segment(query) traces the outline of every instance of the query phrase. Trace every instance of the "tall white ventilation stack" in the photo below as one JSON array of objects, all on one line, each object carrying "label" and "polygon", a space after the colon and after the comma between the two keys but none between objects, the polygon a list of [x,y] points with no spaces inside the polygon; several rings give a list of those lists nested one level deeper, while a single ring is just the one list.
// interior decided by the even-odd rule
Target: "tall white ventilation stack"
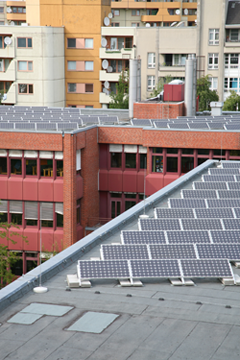
[{"label": "tall white ventilation stack", "polygon": [[196,110],[196,77],[197,61],[194,54],[192,55],[188,55],[188,59],[186,60],[185,69],[185,100],[186,116],[195,116]]},{"label": "tall white ventilation stack", "polygon": [[141,100],[141,60],[139,59],[130,59],[129,76],[129,119],[133,118],[133,103]]}]

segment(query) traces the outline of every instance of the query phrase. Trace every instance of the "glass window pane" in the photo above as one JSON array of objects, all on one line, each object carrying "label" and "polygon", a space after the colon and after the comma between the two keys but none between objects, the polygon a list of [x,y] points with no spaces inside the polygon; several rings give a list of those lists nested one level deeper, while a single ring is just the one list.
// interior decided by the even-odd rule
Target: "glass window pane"
[{"label": "glass window pane", "polygon": [[207,149],[198,149],[198,155],[209,155],[209,150]]},{"label": "glass window pane", "polygon": [[28,86],[29,90],[29,93],[32,94],[33,92],[33,85],[29,84]]},{"label": "glass window pane", "polygon": [[0,158],[0,174],[5,175],[7,174],[7,158],[1,157]]},{"label": "glass window pane", "polygon": [[125,167],[128,168],[136,168],[136,154],[126,153],[125,154]]},{"label": "glass window pane", "polygon": [[63,175],[63,160],[57,160],[57,176],[58,176],[62,177]]},{"label": "glass window pane", "polygon": [[217,156],[221,155],[225,156],[225,150],[224,150],[218,149],[220,150],[214,150],[213,153],[214,157],[216,155]]},{"label": "glass window pane", "polygon": [[147,154],[140,154],[140,169],[146,169],[147,167]]},{"label": "glass window pane", "polygon": [[68,63],[68,70],[76,70],[76,61],[68,61],[67,65]]},{"label": "glass window pane", "polygon": [[11,174],[15,174],[20,175],[22,174],[22,160],[20,159],[11,159]]},{"label": "glass window pane", "polygon": [[31,160],[33,159],[28,160],[27,158],[26,163],[26,175],[37,175],[37,160]]},{"label": "glass window pane", "polygon": [[193,149],[182,149],[182,154],[193,154]]},{"label": "glass window pane", "polygon": [[117,203],[117,212],[116,216],[119,216],[121,212],[121,204],[118,200]]},{"label": "glass window pane", "polygon": [[131,193],[129,194],[125,194],[125,198],[132,199],[136,199],[136,195],[138,194],[135,193]]},{"label": "glass window pane", "polygon": [[40,174],[41,176],[45,176],[52,177],[53,175],[53,160],[51,159],[40,159]]},{"label": "glass window pane", "polygon": [[11,216],[11,222],[14,224],[18,225],[22,225],[22,214],[12,213]]},{"label": "glass window pane", "polygon": [[85,61],[85,70],[88,71],[93,71],[93,61]]},{"label": "glass window pane", "polygon": [[163,170],[163,157],[161,156],[152,156],[152,172],[161,172],[162,174]]},{"label": "glass window pane", "polygon": [[17,41],[18,47],[26,47],[26,38],[18,38]]},{"label": "glass window pane", "polygon": [[70,48],[76,48],[76,39],[72,38],[68,38],[67,41],[67,47]]},{"label": "glass window pane", "polygon": [[163,149],[158,147],[154,147],[152,151],[154,153],[161,154],[163,151]]},{"label": "glass window pane", "polygon": [[167,160],[167,172],[178,172],[178,158],[174,157],[168,157]]},{"label": "glass window pane", "polygon": [[111,204],[111,217],[112,219],[115,218],[115,201],[112,201]]},{"label": "glass window pane", "polygon": [[57,214],[57,227],[63,227],[63,215],[57,213],[56,216]]},{"label": "glass window pane", "polygon": [[26,226],[37,226],[37,220],[27,219],[26,222]]},{"label": "glass window pane", "polygon": [[122,157],[122,153],[111,153],[111,167],[115,167],[120,168],[122,166],[121,163]]},{"label": "glass window pane", "polygon": [[93,93],[93,84],[85,84],[85,92],[88,93]]},{"label": "glass window pane", "polygon": [[125,211],[126,211],[135,205],[136,205],[136,202],[134,201],[125,201]]},{"label": "glass window pane", "polygon": [[0,48],[4,47],[3,46],[3,39],[1,35],[0,37]]},{"label": "glass window pane", "polygon": [[182,157],[181,160],[181,173],[186,173],[194,168],[194,158],[192,157]]},{"label": "glass window pane", "polygon": [[68,92],[76,92],[76,83],[69,83],[68,86]]},{"label": "glass window pane", "polygon": [[178,153],[178,149],[176,148],[168,148],[167,150],[167,154],[177,154]]},{"label": "glass window pane", "polygon": [[124,38],[123,37],[119,37],[118,40],[118,48],[120,51],[123,47],[124,49]]},{"label": "glass window pane", "polygon": [[85,39],[85,48],[93,48],[93,39]]},{"label": "glass window pane", "polygon": [[232,156],[240,156],[240,150],[230,150],[230,151],[229,155]]},{"label": "glass window pane", "polygon": [[32,38],[29,38],[27,39],[28,43],[28,48],[31,48],[32,46]]},{"label": "glass window pane", "polygon": [[27,84],[19,84],[19,93],[27,93]]},{"label": "glass window pane", "polygon": [[28,64],[28,70],[31,71],[33,70],[33,65],[32,61],[29,61]]},{"label": "glass window pane", "polygon": [[18,63],[18,67],[20,71],[27,71],[27,61],[19,61]]}]

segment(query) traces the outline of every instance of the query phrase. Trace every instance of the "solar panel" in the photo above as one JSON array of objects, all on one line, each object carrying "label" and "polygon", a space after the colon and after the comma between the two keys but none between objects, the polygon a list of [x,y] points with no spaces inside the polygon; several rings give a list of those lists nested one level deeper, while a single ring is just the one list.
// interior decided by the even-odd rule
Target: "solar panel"
[{"label": "solar panel", "polygon": [[235,244],[229,243],[227,244],[197,244],[197,249],[199,256],[199,258],[206,259],[210,258],[215,259],[225,259],[225,258],[229,260],[234,261],[240,260],[240,244]]},{"label": "solar panel", "polygon": [[16,123],[15,124],[15,129],[33,130],[35,130],[35,123],[22,122],[18,122]]},{"label": "solar panel", "polygon": [[220,219],[223,218],[234,218],[234,216],[233,212],[231,208],[209,208],[207,209],[195,209],[196,217],[199,218],[216,218]]},{"label": "solar panel", "polygon": [[229,190],[240,190],[240,183],[238,182],[229,182],[228,185]]},{"label": "solar panel", "polygon": [[239,170],[240,166],[240,162],[238,161],[231,161],[227,162],[222,162],[222,167],[227,169],[228,168],[238,168]]},{"label": "solar panel", "polygon": [[168,129],[168,128],[167,124],[170,122],[162,122],[154,121],[153,124],[154,124],[156,128],[164,128]]},{"label": "solar panel", "polygon": [[120,259],[128,259],[126,260],[133,259],[149,259],[149,257],[148,250],[146,245],[138,245],[134,244],[136,245],[102,245],[100,250],[102,255],[103,260]]},{"label": "solar panel", "polygon": [[224,130],[224,123],[222,122],[215,122],[213,123],[208,123],[209,128],[212,130]]},{"label": "solar panel", "polygon": [[177,129],[175,130],[181,129],[185,129],[189,130],[189,127],[187,123],[169,123],[168,126],[170,129]]},{"label": "solar panel", "polygon": [[240,207],[240,200],[238,199],[207,199],[207,204],[209,208],[219,208],[217,207],[224,208],[235,208]]},{"label": "solar panel", "polygon": [[234,175],[203,175],[202,178],[204,182],[235,182],[235,180]]},{"label": "solar panel", "polygon": [[57,122],[58,130],[69,130],[78,129],[78,124],[77,122],[71,123],[61,122],[63,123],[58,122],[58,124]]},{"label": "solar panel", "polygon": [[116,116],[99,116],[100,123],[104,124],[105,123],[109,123],[113,124],[114,123],[118,123],[118,117]]},{"label": "solar panel", "polygon": [[169,199],[169,202],[170,208],[207,208],[205,200],[201,199]]},{"label": "solar panel", "polygon": [[150,126],[151,128],[152,124],[152,123],[150,119],[132,119],[131,122],[133,126]]},{"label": "solar panel", "polygon": [[0,122],[0,129],[14,129],[14,123],[2,122]]},{"label": "solar panel", "polygon": [[240,223],[239,219],[223,219],[222,222],[223,220],[224,228],[227,230],[240,230]]},{"label": "solar panel", "polygon": [[99,118],[96,116],[80,116],[81,120],[82,120],[83,124],[99,124]]},{"label": "solar panel", "polygon": [[130,274],[127,260],[112,260],[100,261],[78,260],[80,280],[81,279],[89,279],[100,278],[104,279],[121,278],[129,278]]},{"label": "solar panel", "polygon": [[187,208],[180,209],[162,208],[156,208],[155,211],[155,217],[158,218],[178,218],[176,219],[183,218],[194,218],[194,214],[192,209],[185,209]]},{"label": "solar panel", "polygon": [[219,278],[228,277],[232,277],[232,271],[228,260],[226,259],[208,259],[210,260],[196,259],[189,260],[185,259],[187,260],[181,260],[181,265],[184,277],[197,278],[204,277]]},{"label": "solar panel", "polygon": [[181,230],[179,220],[177,219],[139,219],[139,225],[141,230]]},{"label": "solar panel", "polygon": [[37,128],[37,130],[56,130],[57,128],[57,124],[55,123],[48,123],[40,122],[36,124]]},{"label": "solar panel", "polygon": [[181,274],[180,269],[178,264],[178,260],[130,260],[132,275],[133,278],[169,278],[169,277],[173,278],[177,277],[177,278],[181,277]]},{"label": "solar panel", "polygon": [[150,244],[159,243],[166,243],[165,234],[164,236],[164,231],[122,231],[121,235],[122,241],[125,244],[147,244],[152,243]]},{"label": "solar panel", "polygon": [[240,182],[240,175],[235,175],[234,177],[237,182]]},{"label": "solar panel", "polygon": [[199,199],[203,198],[201,199],[217,198],[217,194],[216,191],[212,190],[191,190],[185,189],[181,191],[182,197],[188,199],[186,198],[192,199],[196,198]]},{"label": "solar panel", "polygon": [[[222,189],[222,190],[226,189],[227,191],[227,183],[225,182],[205,182],[197,181],[199,182],[194,182],[193,185],[196,191],[197,190],[214,190],[212,189],[218,190]],[[232,184],[236,184],[234,183],[229,183]],[[239,183],[239,187],[240,189],[240,185]]]},{"label": "solar panel", "polygon": [[224,168],[211,168],[209,169],[208,170],[209,174],[212,175],[239,175],[239,171],[238,167],[237,169],[232,168],[228,169]]},{"label": "solar panel", "polygon": [[223,229],[220,219],[181,219],[182,227],[183,225],[183,230],[218,230]]},{"label": "solar panel", "polygon": [[166,236],[169,244],[175,244],[180,243],[178,244],[187,243],[210,243],[210,240],[208,231],[204,230],[199,230],[201,231],[166,231]]},{"label": "solar panel", "polygon": [[209,128],[207,124],[208,123],[202,122],[204,123],[199,122],[197,123],[190,123],[188,124],[190,129],[196,129],[203,130],[201,129],[208,130],[209,130]]},{"label": "solar panel", "polygon": [[180,244],[162,245],[158,245],[160,244],[156,245],[149,245],[150,250],[152,259],[191,259],[196,258],[196,253],[193,244],[184,244],[178,245]]},{"label": "solar panel", "polygon": [[235,199],[240,198],[240,192],[236,190],[218,190],[218,194],[220,199],[231,199],[231,198]]},{"label": "solar panel", "polygon": [[219,231],[215,230],[217,231],[210,231],[210,235],[213,242],[214,243],[240,243],[240,232],[237,230],[231,230]]},{"label": "solar panel", "polygon": [[228,130],[232,131],[236,130],[240,130],[240,121],[239,123],[233,124],[228,124],[224,125],[225,129]]}]

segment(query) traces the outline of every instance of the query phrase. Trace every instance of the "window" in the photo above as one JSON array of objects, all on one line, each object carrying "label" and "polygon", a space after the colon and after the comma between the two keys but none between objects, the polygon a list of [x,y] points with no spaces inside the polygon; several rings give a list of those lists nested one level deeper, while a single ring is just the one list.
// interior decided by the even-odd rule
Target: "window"
[{"label": "window", "polygon": [[21,71],[32,71],[33,69],[33,62],[31,61],[18,61],[18,70]]},{"label": "window", "polygon": [[0,36],[0,48],[6,48],[7,45],[4,43],[4,40],[6,36]]},{"label": "window", "polygon": [[11,158],[11,174],[20,175],[22,175],[22,159],[15,159]]},{"label": "window", "polygon": [[17,225],[22,225],[22,212],[23,214],[22,207],[22,201],[12,201],[12,200],[8,203],[10,203],[9,211],[11,216],[11,222]]},{"label": "window", "polygon": [[120,23],[112,22],[111,25],[113,27],[119,27],[120,25]]},{"label": "window", "polygon": [[208,56],[208,68],[211,69],[218,69],[218,53],[209,53]]},{"label": "window", "polygon": [[93,93],[93,84],[84,84],[68,83],[68,92],[71,93],[82,93],[80,94],[89,93]]},{"label": "window", "polygon": [[19,94],[33,94],[33,84],[18,84],[18,90]]},{"label": "window", "polygon": [[28,176],[37,175],[37,160],[35,159],[26,159],[26,175]]},{"label": "window", "polygon": [[93,39],[91,38],[67,38],[67,48],[85,49],[92,48],[93,48]]},{"label": "window", "polygon": [[67,47],[70,48],[76,48],[76,39],[72,38],[68,38],[67,41]]},{"label": "window", "polygon": [[136,154],[134,153],[125,153],[125,168],[128,169],[135,169],[136,167]]},{"label": "window", "polygon": [[225,54],[225,68],[233,68],[237,69],[238,68],[239,60],[239,54]]},{"label": "window", "polygon": [[68,83],[68,92],[72,92],[76,93],[76,83]]},{"label": "window", "polygon": [[32,48],[32,38],[17,38],[17,47],[20,48]]},{"label": "window", "polygon": [[112,10],[113,16],[119,16],[120,14],[120,10]]},{"label": "window", "polygon": [[81,200],[79,198],[76,202],[76,223],[79,224],[80,224],[81,217],[79,216],[81,216],[80,209]]},{"label": "window", "polygon": [[117,153],[111,152],[111,167],[117,168],[121,168],[122,166],[122,153]]},{"label": "window", "polygon": [[216,77],[209,77],[209,80],[211,84],[210,85],[209,89],[212,90],[217,90],[218,86],[218,78]]},{"label": "window", "polygon": [[11,82],[7,81],[0,81],[0,91],[7,92],[8,92],[9,89],[11,85]]},{"label": "window", "polygon": [[93,71],[93,61],[68,61],[67,64],[68,71]]},{"label": "window", "polygon": [[148,68],[155,68],[155,53],[148,53]]},{"label": "window", "polygon": [[4,21],[0,21],[0,24],[1,26],[6,24],[5,23]]},{"label": "window", "polygon": [[4,7],[0,7],[0,13],[4,13]]},{"label": "window", "polygon": [[147,9],[147,11],[146,15],[156,15],[158,13],[158,9]]},{"label": "window", "polygon": [[87,38],[89,39],[85,39],[85,48],[93,48],[93,39],[91,38]]},{"label": "window", "polygon": [[219,45],[219,29],[209,29],[209,45]]},{"label": "window", "polygon": [[7,175],[7,157],[0,157],[0,175]]},{"label": "window", "polygon": [[132,10],[132,16],[139,16],[140,14],[140,10]]},{"label": "window", "polygon": [[151,75],[148,75],[147,78],[147,90],[150,91],[154,89],[155,87],[155,76]]},{"label": "window", "polygon": [[237,42],[238,42],[239,38],[239,30],[237,29],[231,29],[230,32],[230,41]]},{"label": "window", "polygon": [[49,202],[41,202],[40,205],[40,214],[41,226],[44,227],[53,227],[53,203]]},{"label": "window", "polygon": [[64,228],[63,227],[64,218],[63,215],[63,203],[55,203],[55,207],[56,219],[56,227]]},{"label": "window", "polygon": [[38,216],[38,203],[36,202],[31,201],[27,201],[24,203],[25,207],[25,216],[26,226],[37,226]]},{"label": "window", "polygon": [[140,23],[131,23],[131,26],[134,27],[139,27],[140,25]]},{"label": "window", "polygon": [[85,61],[85,71],[93,71],[93,61]]},{"label": "window", "polygon": [[85,84],[85,93],[93,93],[93,84]]},{"label": "window", "polygon": [[185,66],[185,64],[187,56],[186,54],[173,54],[173,66]]},{"label": "window", "polygon": [[52,177],[53,175],[53,160],[51,159],[40,159],[40,175],[46,177]]}]

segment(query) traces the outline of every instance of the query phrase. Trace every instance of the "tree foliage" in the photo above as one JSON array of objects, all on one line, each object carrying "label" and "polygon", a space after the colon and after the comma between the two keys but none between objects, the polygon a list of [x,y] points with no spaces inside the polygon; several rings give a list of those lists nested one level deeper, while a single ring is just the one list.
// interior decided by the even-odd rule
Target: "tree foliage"
[{"label": "tree foliage", "polygon": [[235,91],[231,90],[230,93],[231,93],[229,97],[228,97],[224,103],[223,110],[224,111],[236,111],[237,109],[240,110],[240,97]]},{"label": "tree foliage", "polygon": [[159,78],[157,85],[156,84],[155,88],[151,94],[150,92],[150,98],[152,97],[156,97],[157,95],[161,93],[161,92],[164,88],[164,85],[169,83],[172,79],[171,75],[167,75],[164,77]]},{"label": "tree foliage", "polygon": [[[11,226],[13,226],[17,228],[17,226],[11,223],[10,224],[5,222],[0,222],[0,289],[14,280],[15,276],[12,272],[11,268],[19,259],[18,255],[16,252],[10,251],[8,250],[8,246],[1,244],[2,240],[10,242],[13,244],[16,244],[16,240],[15,242],[9,235],[9,230]],[[11,230],[11,236],[20,236],[26,243],[27,241],[26,237],[20,235],[16,232]]]},{"label": "tree foliage", "polygon": [[218,101],[219,99],[219,97],[216,91],[217,90],[210,90],[211,83],[209,79],[209,76],[207,75],[202,77],[197,80],[197,96],[199,96],[199,111],[210,110],[210,103],[213,101]]},{"label": "tree foliage", "polygon": [[119,81],[116,85],[116,94],[112,92],[111,91],[110,98],[111,96],[111,101],[109,105],[109,108],[116,109],[128,109],[129,105],[129,72],[127,71],[122,71],[122,72],[119,77]]}]

